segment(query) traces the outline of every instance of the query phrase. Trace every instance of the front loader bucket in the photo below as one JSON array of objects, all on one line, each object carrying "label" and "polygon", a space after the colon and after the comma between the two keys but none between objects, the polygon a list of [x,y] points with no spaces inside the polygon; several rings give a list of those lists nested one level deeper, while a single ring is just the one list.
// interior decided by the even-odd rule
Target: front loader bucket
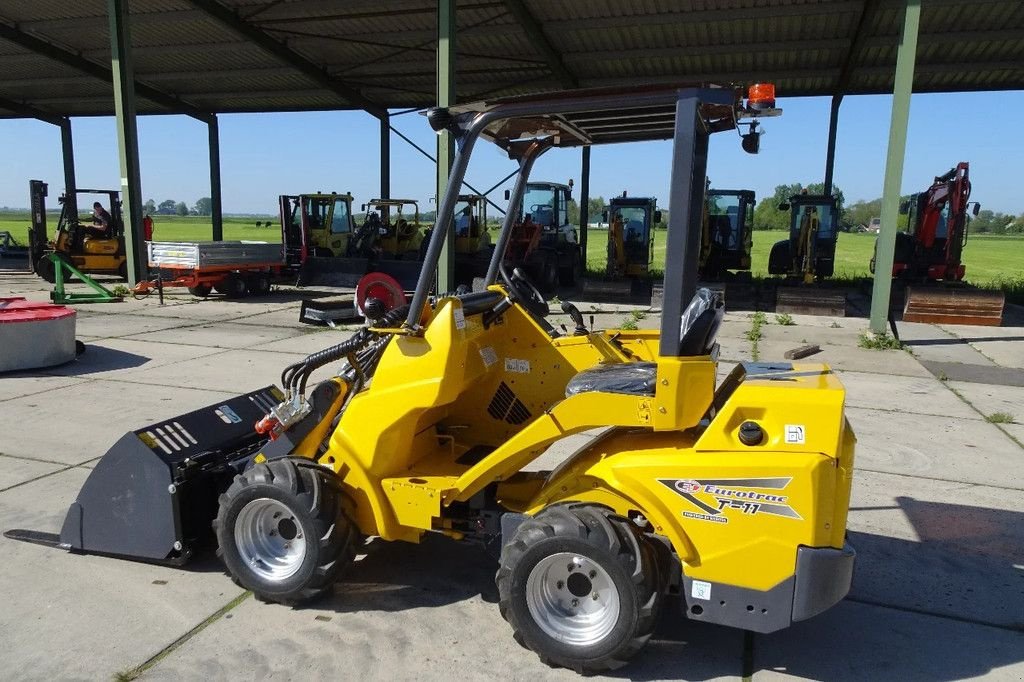
[{"label": "front loader bucket", "polygon": [[100,459],[68,511],[61,530],[59,544],[72,550],[152,561],[180,564],[188,560],[198,545],[210,535],[211,522],[217,513],[218,496],[265,440],[254,432],[254,424],[284,397],[274,385],[127,433]]},{"label": "front loader bucket", "polygon": [[309,257],[300,270],[299,286],[329,286],[354,288],[363,275],[368,272],[369,260],[365,258],[331,257]]}]

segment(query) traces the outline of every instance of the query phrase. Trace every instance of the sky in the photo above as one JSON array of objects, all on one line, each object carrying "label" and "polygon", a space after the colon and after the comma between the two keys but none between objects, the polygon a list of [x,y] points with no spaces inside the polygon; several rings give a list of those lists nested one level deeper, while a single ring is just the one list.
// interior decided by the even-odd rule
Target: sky
[{"label": "sky", "polygon": [[[222,198],[225,213],[275,214],[278,194],[326,191],[352,192],[357,205],[379,195],[378,120],[362,112],[314,112],[279,114],[230,114],[220,115]],[[963,160],[971,161],[972,199],[995,212],[1024,214],[1024,198],[1018,174],[1024,145],[1013,131],[1014,121],[1004,114],[1024,109],[1024,91],[993,93],[919,94],[912,98],[902,193],[925,190],[933,178]],[[830,100],[826,98],[779,98],[783,116],[765,121],[760,155],[744,154],[735,131],[713,135],[707,172],[715,188],[754,189],[759,198],[772,194],[776,184],[822,181]],[[185,201],[189,206],[210,193],[206,125],[185,116],[140,116],[138,126],[144,199]],[[881,196],[890,117],[891,96],[851,96],[844,99],[840,115],[834,183],[843,190],[848,203]],[[59,128],[37,120],[0,120],[0,206],[28,207],[28,179],[49,181],[52,207],[63,186]],[[591,195],[609,197],[627,190],[630,195],[662,197],[664,206],[669,195],[670,141],[597,146],[592,152]],[[115,122],[112,117],[72,119],[78,186],[94,188],[119,188]],[[433,210],[434,166],[427,158],[393,134],[391,196],[419,199],[423,211]],[[476,147],[467,180],[479,189],[488,189],[515,167],[497,148],[484,143]],[[565,182],[572,177],[579,186],[580,150],[551,150],[537,162],[531,178]],[[393,126],[431,152],[437,140],[420,114],[393,116]],[[500,206],[507,182],[490,195]]]}]

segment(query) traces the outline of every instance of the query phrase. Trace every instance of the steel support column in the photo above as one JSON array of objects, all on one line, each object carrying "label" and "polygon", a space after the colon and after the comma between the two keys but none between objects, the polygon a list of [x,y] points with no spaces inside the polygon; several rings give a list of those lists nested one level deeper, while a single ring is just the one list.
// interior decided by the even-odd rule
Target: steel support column
[{"label": "steel support column", "polygon": [[834,171],[838,118],[840,106],[844,97],[841,94],[832,96],[827,144],[827,151],[824,181],[823,194],[827,196],[832,194],[833,177]]},{"label": "steel support column", "polygon": [[590,181],[591,157],[591,149],[589,145],[582,148],[582,156],[580,182],[580,228],[579,239],[583,269],[585,273],[587,265],[587,250],[589,215]]},{"label": "steel support column", "polygon": [[391,171],[391,161],[390,134],[391,130],[390,121],[390,117],[386,112],[380,119],[380,198],[385,199],[390,199]]},{"label": "steel support column", "polygon": [[65,206],[69,216],[77,215],[76,177],[71,122],[70,118],[61,118],[59,125],[61,133],[62,152],[65,183]]},{"label": "steel support column", "polygon": [[[438,38],[436,57],[437,106],[446,107],[455,103],[455,78],[456,0],[438,0],[437,24]],[[454,137],[449,131],[441,131],[437,141],[437,186],[436,193],[439,209],[441,199],[446,189],[454,155]],[[444,230],[447,236],[443,244],[438,265],[436,287],[438,292],[452,291],[455,287],[454,266],[454,231]]]},{"label": "steel support column", "polygon": [[876,263],[871,303],[870,328],[874,333],[880,334],[885,332],[889,312],[895,239],[908,124],[915,65],[921,4],[921,0],[906,0],[902,37],[898,47],[887,158],[886,162],[881,213],[881,228],[877,242]]},{"label": "steel support column", "polygon": [[122,210],[124,219],[128,282],[131,287],[147,276],[146,257],[144,246],[143,224],[134,81],[131,47],[128,0],[107,0],[111,49],[111,59],[120,169]]},{"label": "steel support column", "polygon": [[219,125],[217,117],[214,113],[207,122],[208,130],[208,141],[211,197],[212,241],[223,241],[223,227],[221,181],[219,137]]}]

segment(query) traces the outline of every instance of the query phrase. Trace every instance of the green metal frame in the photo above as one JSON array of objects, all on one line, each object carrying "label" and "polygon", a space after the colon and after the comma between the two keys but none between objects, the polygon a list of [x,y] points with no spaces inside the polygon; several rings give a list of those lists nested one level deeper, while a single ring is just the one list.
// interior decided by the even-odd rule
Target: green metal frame
[{"label": "green metal frame", "polygon": [[[50,295],[51,300],[57,304],[80,303],[97,303],[120,302],[122,298],[80,271],[71,264],[56,254],[50,253],[43,256],[51,261],[54,267],[54,289]],[[65,291],[65,271],[79,278],[81,282],[93,289],[95,293],[74,293]]]},{"label": "green metal frame", "polygon": [[881,227],[877,243],[875,271],[871,303],[870,330],[877,334],[885,333],[889,314],[895,241],[901,185],[903,172],[910,104],[914,76],[921,5],[921,0],[906,0],[906,4],[901,41],[898,48],[891,119],[881,212]]},{"label": "green metal frame", "polygon": [[[437,87],[437,96],[436,107],[447,107],[455,104],[455,96],[456,0],[438,0]],[[438,134],[437,147],[437,197],[439,201],[446,191],[450,171],[455,154],[454,145],[454,137],[449,131],[443,131]],[[437,270],[436,291],[441,292],[453,291],[455,282],[454,261],[455,248],[454,231],[447,231],[447,237],[443,243]]]}]

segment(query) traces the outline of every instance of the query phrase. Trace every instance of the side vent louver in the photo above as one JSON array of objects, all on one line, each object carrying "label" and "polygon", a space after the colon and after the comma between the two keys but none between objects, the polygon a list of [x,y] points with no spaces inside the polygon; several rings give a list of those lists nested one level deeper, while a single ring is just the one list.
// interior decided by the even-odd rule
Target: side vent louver
[{"label": "side vent louver", "polygon": [[502,420],[514,425],[518,425],[525,422],[531,417],[531,413],[522,402],[515,395],[508,385],[502,382],[488,405],[488,412],[495,420]]}]

